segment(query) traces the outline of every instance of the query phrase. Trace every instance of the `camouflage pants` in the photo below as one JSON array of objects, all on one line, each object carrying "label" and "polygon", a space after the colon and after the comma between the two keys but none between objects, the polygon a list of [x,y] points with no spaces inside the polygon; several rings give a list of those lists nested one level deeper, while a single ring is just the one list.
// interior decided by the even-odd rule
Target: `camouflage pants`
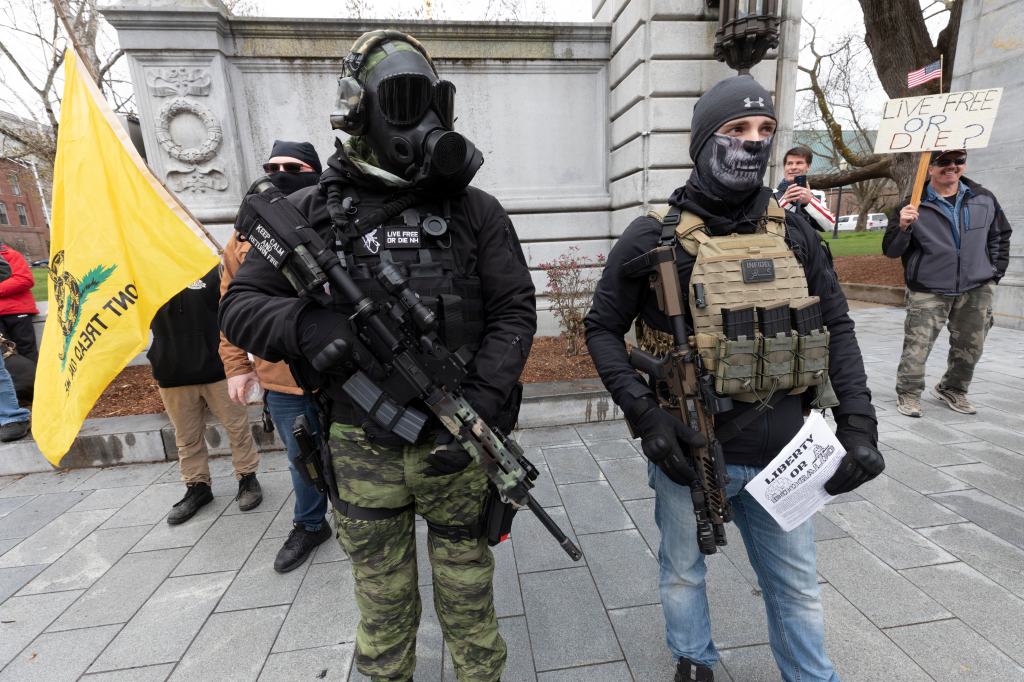
[{"label": "camouflage pants", "polygon": [[967,393],[972,379],[975,366],[981,357],[986,336],[993,323],[992,306],[995,283],[989,283],[957,296],[906,291],[906,307],[905,334],[902,355],[897,374],[896,393],[919,397],[923,391],[926,360],[944,324],[950,331],[950,346],[946,371],[939,383],[940,387]]},{"label": "camouflage pants", "polygon": [[[353,519],[334,511],[339,542],[352,562],[356,600],[361,617],[356,636],[356,667],[373,680],[410,680],[414,672],[416,637],[421,611],[417,570],[414,513],[411,509],[391,518],[370,521]],[[421,474],[432,446],[383,447],[368,442],[360,428],[334,423],[330,432],[332,459],[341,499],[361,507],[395,509],[414,503],[416,512],[432,523],[448,526],[466,526],[480,519],[487,492],[487,478],[475,465],[450,476],[428,477]],[[487,682],[499,680],[506,658],[506,646],[499,633],[493,601],[492,580],[495,562],[485,539],[454,541],[429,531],[427,547],[433,575],[433,597],[442,632],[459,680]]]}]

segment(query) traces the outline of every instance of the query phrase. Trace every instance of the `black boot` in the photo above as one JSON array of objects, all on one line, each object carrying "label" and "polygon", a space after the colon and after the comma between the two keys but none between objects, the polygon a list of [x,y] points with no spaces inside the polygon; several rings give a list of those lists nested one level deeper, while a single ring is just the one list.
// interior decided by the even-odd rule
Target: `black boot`
[{"label": "black boot", "polygon": [[240,511],[248,511],[258,506],[262,501],[263,497],[261,487],[254,472],[242,475],[238,482],[238,492],[235,499],[238,501],[238,507]]},{"label": "black boot", "polygon": [[331,529],[325,521],[318,530],[313,532],[307,531],[303,525],[295,524],[284,544],[277,554],[274,564],[275,571],[282,573],[288,572],[300,566],[314,549],[330,537],[332,533]]},{"label": "black boot", "polygon": [[201,508],[213,500],[213,496],[209,484],[201,482],[188,484],[186,494],[179,502],[175,503],[167,517],[167,524],[176,525],[188,520]]},{"label": "black boot", "polygon": [[696,663],[685,658],[680,658],[677,663],[677,667],[674,679],[674,682],[713,682],[714,678],[712,669],[706,666]]},{"label": "black boot", "polygon": [[21,439],[29,433],[31,426],[30,420],[13,422],[0,426],[0,441],[5,442],[10,442]]}]

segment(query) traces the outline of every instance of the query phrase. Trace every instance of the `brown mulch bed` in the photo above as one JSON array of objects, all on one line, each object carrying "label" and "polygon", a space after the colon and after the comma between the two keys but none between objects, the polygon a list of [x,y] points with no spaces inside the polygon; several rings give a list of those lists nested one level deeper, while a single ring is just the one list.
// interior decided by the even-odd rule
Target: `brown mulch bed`
[{"label": "brown mulch bed", "polygon": [[567,356],[565,352],[565,344],[560,337],[535,337],[528,360],[521,379],[522,383],[535,383],[597,377],[597,374],[589,354]]},{"label": "brown mulch bed", "polygon": [[840,281],[844,282],[904,287],[902,262],[898,259],[894,259],[879,255],[867,255],[838,257],[834,259],[835,267]]},{"label": "brown mulch bed", "polygon": [[161,413],[165,409],[159,394],[156,382],[153,378],[150,365],[126,367],[108,386],[88,415],[88,418],[109,417]]},{"label": "brown mulch bed", "polygon": [[[88,416],[92,418],[158,413],[163,412],[164,408],[149,366],[127,367],[108,387]],[[566,356],[564,342],[558,337],[536,337],[522,377],[523,383],[532,383],[592,378],[598,376],[589,355]],[[897,259],[890,259],[882,255],[835,257],[835,265],[840,281],[903,287],[902,263]]]}]

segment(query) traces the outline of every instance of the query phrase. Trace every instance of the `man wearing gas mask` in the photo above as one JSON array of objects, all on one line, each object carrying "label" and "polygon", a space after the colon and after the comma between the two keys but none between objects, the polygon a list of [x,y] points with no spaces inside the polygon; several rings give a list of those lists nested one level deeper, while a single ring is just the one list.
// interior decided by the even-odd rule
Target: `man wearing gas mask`
[{"label": "man wearing gas mask", "polygon": [[[838,426],[837,434],[847,453],[825,489],[834,495],[853,489],[880,473],[884,464],[877,449],[876,421],[853,325],[827,249],[804,217],[783,211],[763,184],[776,123],[771,95],[748,75],[722,80],[701,97],[694,108],[689,153],[695,165],[685,185],[674,191],[664,212],[635,219],[611,251],[585,324],[589,349],[602,379],[625,415],[648,458],[649,483],[656,493],[655,518],[661,532],[660,584],[667,643],[677,663],[676,681],[710,681],[719,656],[711,637],[703,555],[699,552],[691,487],[696,479],[687,448],[705,446],[705,438],[663,407],[667,397],[647,384],[630,364],[623,338],[638,317],[650,329],[669,332],[669,319],[659,305],[646,272],[628,272],[624,265],[660,245],[674,246],[687,334],[695,341],[704,369],[715,377],[714,390],[733,404],[715,416],[715,436],[722,446],[728,478],[724,491],[764,596],[771,648],[784,681],[839,680],[824,649],[823,615],[817,582],[813,527],[810,521],[786,534],[744,488],[801,428],[804,414],[811,408],[831,407]],[[800,353],[811,338],[819,345],[820,371],[804,372]],[[756,346],[733,342],[756,339]],[[777,334],[767,329],[782,324]]]},{"label": "man wearing gas mask", "polygon": [[[395,31],[374,31],[359,37],[345,61],[332,126],[352,135],[332,155],[318,185],[287,197],[328,245],[333,245],[346,271],[369,298],[380,302],[386,294],[374,275],[381,263],[394,263],[435,315],[445,346],[472,351],[471,372],[461,392],[489,425],[508,432],[518,409],[518,383],[536,328],[534,287],[513,225],[496,199],[469,185],[484,158],[469,140],[453,131],[455,86],[439,78],[426,51],[414,38]],[[351,560],[360,619],[356,640],[356,668],[374,680],[410,680],[414,672],[416,635],[422,605],[418,594],[414,514],[427,521],[434,604],[459,680],[499,680],[507,652],[497,627],[492,588],[494,560],[479,526],[489,491],[488,480],[466,452],[431,421],[416,445],[407,445],[373,421],[340,390],[355,365],[372,375],[374,362],[352,333],[352,308],[333,303],[326,294],[296,298],[292,285],[252,249],[222,301],[220,322],[227,339],[261,358],[287,361],[302,384],[318,392],[328,413],[335,516],[339,542]],[[354,349],[346,364],[325,372],[315,372],[341,340]]]}]

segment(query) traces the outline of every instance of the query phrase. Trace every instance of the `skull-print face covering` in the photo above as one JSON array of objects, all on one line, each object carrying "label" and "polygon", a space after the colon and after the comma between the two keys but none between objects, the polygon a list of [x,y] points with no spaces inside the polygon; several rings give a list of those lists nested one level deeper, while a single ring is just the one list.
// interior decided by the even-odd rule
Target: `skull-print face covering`
[{"label": "skull-print face covering", "polygon": [[702,148],[697,158],[695,171],[700,177],[700,184],[713,195],[727,203],[737,203],[755,190],[761,187],[770,157],[773,138],[769,137],[761,141],[747,141],[715,132]]}]

